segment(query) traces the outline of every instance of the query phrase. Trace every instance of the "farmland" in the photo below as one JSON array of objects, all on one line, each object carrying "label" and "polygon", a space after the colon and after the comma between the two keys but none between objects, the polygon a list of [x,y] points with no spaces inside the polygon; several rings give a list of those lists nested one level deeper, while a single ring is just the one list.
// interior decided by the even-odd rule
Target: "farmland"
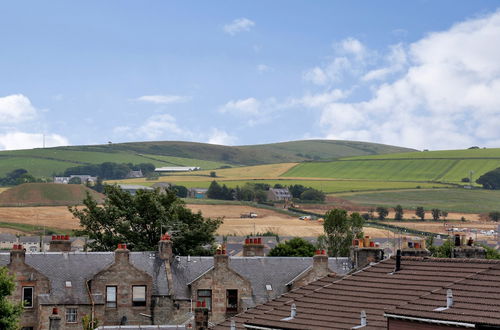
[{"label": "farmland", "polygon": [[496,210],[500,210],[500,191],[477,190],[459,189],[444,189],[440,190],[420,189],[418,190],[373,192],[367,193],[356,193],[341,195],[336,195],[354,204],[369,206],[382,206],[393,207],[397,204],[401,204],[403,208],[410,209],[415,209],[416,206],[422,206],[428,210],[435,208],[439,208],[443,210],[468,213],[483,213]]}]

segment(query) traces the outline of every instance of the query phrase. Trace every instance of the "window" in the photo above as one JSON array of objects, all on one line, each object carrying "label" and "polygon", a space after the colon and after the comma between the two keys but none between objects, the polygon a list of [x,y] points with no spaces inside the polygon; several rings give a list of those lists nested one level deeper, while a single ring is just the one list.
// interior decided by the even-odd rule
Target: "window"
[{"label": "window", "polygon": [[117,287],[115,286],[106,286],[106,307],[115,308],[117,307],[117,297],[116,295],[117,291]]},{"label": "window", "polygon": [[212,291],[210,290],[198,290],[197,294],[198,296],[197,302],[198,301],[204,302],[202,301],[204,301],[208,310],[211,310],[212,295]]},{"label": "window", "polygon": [[69,323],[76,323],[77,321],[77,308],[67,308],[66,311],[66,322]]},{"label": "window", "polygon": [[226,313],[232,314],[237,313],[238,309],[238,290],[233,289],[230,289],[226,290]]},{"label": "window", "polygon": [[27,308],[32,308],[33,306],[33,294],[34,288],[32,287],[23,287],[22,290],[22,299],[24,303],[24,307]]},{"label": "window", "polygon": [[146,306],[146,286],[133,286],[132,289],[132,305],[135,306]]}]

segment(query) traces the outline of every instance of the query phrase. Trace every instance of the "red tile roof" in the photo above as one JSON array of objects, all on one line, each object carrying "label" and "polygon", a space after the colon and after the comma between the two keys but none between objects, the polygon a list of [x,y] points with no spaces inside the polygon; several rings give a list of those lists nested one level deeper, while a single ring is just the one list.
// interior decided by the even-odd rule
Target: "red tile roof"
[{"label": "red tile roof", "polygon": [[[499,321],[500,303],[495,303],[500,294],[500,260],[464,259],[447,259],[412,257],[402,257],[401,270],[394,274],[395,260],[391,258],[340,279],[336,277],[326,277],[310,284],[292,291],[272,301],[249,310],[235,317],[239,329],[244,329],[243,324],[280,329],[349,329],[360,324],[360,314],[363,309],[367,313],[367,326],[362,329],[387,329],[387,322],[384,313],[412,315],[422,309],[421,317],[435,317],[437,312],[432,311],[435,307],[446,306],[446,289],[451,288],[457,290],[455,310],[446,312],[450,319],[472,320]],[[290,315],[290,311],[292,303],[296,303],[297,313],[295,318],[287,321],[282,320]],[[216,327],[218,329],[228,329],[230,323],[227,321]]]}]

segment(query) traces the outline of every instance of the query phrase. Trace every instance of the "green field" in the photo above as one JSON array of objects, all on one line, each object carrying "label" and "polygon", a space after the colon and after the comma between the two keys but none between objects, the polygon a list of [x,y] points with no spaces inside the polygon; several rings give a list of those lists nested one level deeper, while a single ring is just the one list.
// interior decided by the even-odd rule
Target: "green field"
[{"label": "green field", "polygon": [[474,181],[481,175],[500,166],[500,149],[474,149],[472,150],[459,150],[428,152],[421,152],[349,158],[330,162],[309,162],[299,164],[282,175],[284,177],[306,177],[344,179],[361,179],[370,180],[440,182],[460,183],[462,178],[469,177],[472,170]]},{"label": "green field", "polygon": [[371,206],[380,206],[393,207],[397,204],[401,204],[405,209],[414,209],[418,206],[422,206],[428,210],[433,208],[437,208],[448,211],[471,213],[482,213],[500,210],[500,191],[478,190],[458,189],[427,190],[427,189],[390,192],[356,193],[341,195],[340,197],[360,205]]}]

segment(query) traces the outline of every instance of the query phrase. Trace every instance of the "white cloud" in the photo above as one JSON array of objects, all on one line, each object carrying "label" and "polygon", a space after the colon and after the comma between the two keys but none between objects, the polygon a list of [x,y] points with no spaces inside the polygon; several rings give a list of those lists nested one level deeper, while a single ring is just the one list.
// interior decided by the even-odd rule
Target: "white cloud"
[{"label": "white cloud", "polygon": [[[483,145],[490,146],[500,140],[500,63],[500,43],[493,42],[500,39],[500,11],[487,16],[470,20],[457,24],[445,31],[431,34],[405,48],[395,46],[391,51],[389,65],[368,72],[362,79],[369,80],[386,79],[374,87],[372,97],[360,102],[332,102],[323,107],[320,123],[325,128],[327,137],[349,139],[366,140],[412,147],[436,149],[443,148],[462,148],[472,145]],[[398,72],[397,77],[387,80],[391,75]]]},{"label": "white cloud", "polygon": [[25,96],[21,94],[16,94],[7,96],[4,97],[0,97],[0,124],[14,124],[29,121],[35,119],[37,115],[37,109],[32,105],[30,100]]},{"label": "white cloud", "polygon": [[348,96],[348,92],[338,89],[334,89],[323,93],[310,94],[312,93],[306,93],[302,98],[298,99],[293,99],[286,105],[293,106],[304,106],[310,108],[320,108],[326,105],[344,98]]},{"label": "white cloud", "polygon": [[347,76],[356,76],[360,74],[367,64],[367,59],[371,53],[368,50],[359,40],[349,37],[333,45],[336,56],[322,66],[317,66],[313,68],[306,70],[303,75],[303,79],[317,85],[325,85],[342,81]]},{"label": "white cloud", "polygon": [[234,20],[229,24],[225,25],[223,29],[224,29],[225,33],[232,35],[234,35],[240,32],[249,31],[255,24],[256,23],[251,20],[246,18],[239,18]]},{"label": "white cloud", "polygon": [[240,114],[251,115],[259,115],[261,105],[260,101],[252,97],[247,99],[237,100],[232,100],[228,102],[223,106],[219,108],[219,112],[224,113]]},{"label": "white cloud", "polygon": [[273,71],[273,69],[267,65],[263,64],[259,64],[258,66],[257,64],[257,69],[259,73],[263,73],[271,71]]},{"label": "white cloud", "polygon": [[211,134],[208,140],[208,143],[212,144],[225,145],[232,145],[237,141],[236,137],[230,135],[226,132],[225,131],[214,128],[213,130],[212,128]]},{"label": "white cloud", "polygon": [[165,104],[180,103],[184,103],[189,101],[191,97],[176,95],[144,95],[146,96],[142,96],[135,99],[136,101],[152,103],[157,104]]},{"label": "white cloud", "polygon": [[[29,133],[17,131],[12,132],[8,132],[0,135],[0,149],[11,150],[21,149],[42,148],[43,146],[44,138],[43,134],[35,133]],[[69,145],[69,141],[64,137],[57,134],[46,134],[45,137],[45,147],[52,147]]]},{"label": "white cloud", "polygon": [[144,122],[138,126],[118,126],[113,129],[114,134],[121,137],[125,136],[134,139],[146,139],[150,140],[155,139],[190,138],[193,134],[188,130],[181,128],[174,117],[169,114],[158,114],[150,117]]}]

